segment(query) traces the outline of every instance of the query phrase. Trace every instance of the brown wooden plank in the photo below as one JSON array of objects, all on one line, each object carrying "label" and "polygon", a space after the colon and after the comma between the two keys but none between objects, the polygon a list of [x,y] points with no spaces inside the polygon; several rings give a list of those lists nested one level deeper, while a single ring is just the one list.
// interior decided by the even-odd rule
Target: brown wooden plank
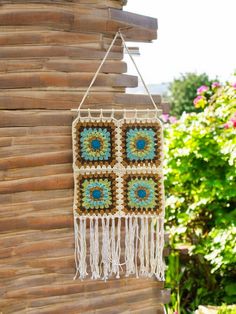
[{"label": "brown wooden plank", "polygon": [[[90,72],[95,73],[98,68],[101,62],[97,61],[93,61],[95,60],[90,61],[82,60],[84,61],[70,60],[62,61],[61,59],[60,61],[54,60],[50,60],[45,64],[45,68],[49,70],[52,70],[66,72]],[[127,67],[126,63],[118,61],[108,61],[106,62],[105,62],[101,69],[101,73],[123,73],[127,71]]]},{"label": "brown wooden plank", "polygon": [[[127,0],[80,0],[79,2],[76,0],[70,0],[69,3],[70,7],[75,8],[78,6],[85,5],[83,4],[94,6],[95,4],[97,8],[109,7],[122,8],[127,2]],[[25,0],[1,0],[1,2],[4,8],[7,8],[9,3],[12,7],[19,7],[23,5],[25,5]],[[28,6],[33,5],[39,5],[40,9],[42,6],[42,4],[46,5],[50,5],[55,4],[55,0],[27,0],[27,4]],[[60,5],[61,6],[65,5],[66,1],[67,0],[56,0],[56,3]]]},{"label": "brown wooden plank", "polygon": [[[8,218],[17,217],[28,215],[28,216],[37,215],[41,213],[45,213],[46,210],[53,215],[55,214],[55,210],[58,210],[59,213],[66,214],[69,212],[72,207],[73,199],[72,197],[64,197],[59,195],[57,198],[44,200],[42,196],[42,200],[33,200],[29,202],[21,202],[9,204],[5,204],[0,207],[0,214],[1,218]],[[18,240],[14,239],[14,243],[18,242],[20,236],[22,238],[22,234],[20,235],[18,233],[17,238]],[[36,242],[38,234],[36,235],[33,236]],[[4,248],[4,244],[0,241]],[[6,244],[9,243],[5,240]],[[67,207],[67,213],[65,210]],[[28,236],[26,232],[26,238]]]},{"label": "brown wooden plank", "polygon": [[[34,288],[30,287],[24,287],[24,283],[22,283],[21,289],[14,289],[13,291],[9,291],[6,296],[8,298],[27,298],[31,297],[35,299],[39,299],[43,297],[58,296],[80,293],[85,293],[85,286],[79,281],[71,282],[73,281],[68,281],[66,286],[62,285],[52,285],[50,290],[44,285],[40,285]],[[104,290],[108,287],[113,290],[117,288],[117,283],[113,280],[109,281],[109,283],[105,284],[101,281],[97,283],[96,288],[92,280],[88,280],[86,290],[87,292],[91,292],[99,290]],[[121,279],[119,286],[123,286],[122,287],[124,293],[133,289],[134,289],[137,283],[133,278],[133,280]],[[150,287],[151,284],[146,281],[140,279],[139,289]],[[154,281],[151,285],[155,287],[163,288],[163,283],[161,282],[154,283]],[[32,265],[36,266],[34,265],[38,261],[32,261]],[[39,262],[35,265],[40,268]],[[53,260],[53,261],[61,259],[63,258],[58,258]],[[73,263],[69,263],[72,267],[73,270]],[[50,265],[48,258],[48,263],[50,267]],[[127,282],[129,283],[127,286]]]},{"label": "brown wooden plank", "polygon": [[[21,156],[25,156],[26,154],[30,155],[31,154],[39,154],[44,152],[45,150],[45,145],[41,144],[43,145],[33,145],[35,146],[29,145],[22,145],[7,147],[0,148],[0,158],[7,158],[15,155],[16,156],[20,157]],[[66,144],[59,144],[61,145],[55,144],[48,144],[47,146],[46,144],[47,150],[47,152],[54,152],[63,151],[68,149],[68,145]]]},{"label": "brown wooden plank", "polygon": [[59,9],[49,10],[44,9],[40,10],[24,10],[16,9],[11,11],[7,10],[1,10],[0,15],[0,25],[4,26],[13,25],[17,26],[26,25],[33,25],[37,22],[37,25],[45,25],[49,27],[53,25],[57,26],[59,28],[69,29],[73,26],[74,17],[72,13],[58,10]]},{"label": "brown wooden plank", "polygon": [[[10,93],[3,90],[0,94],[0,109],[65,109],[78,108],[78,104],[82,99],[84,93],[74,91],[70,93],[66,92],[57,91],[18,91],[12,90]],[[107,108],[122,106],[130,109],[133,108],[143,109],[147,108],[151,109],[153,106],[150,101],[150,98],[146,95],[142,95],[100,92],[96,93],[90,93],[84,104],[84,108],[92,107],[98,107],[98,105],[102,105]],[[158,107],[166,112],[169,108],[166,106],[161,104],[161,97],[158,95],[153,95],[154,100]]]},{"label": "brown wooden plank", "polygon": [[73,195],[73,190],[71,189],[68,189],[64,190],[57,190],[41,191],[19,192],[21,193],[6,194],[0,195],[0,202],[2,206],[20,203],[25,202],[32,202],[40,200],[48,200],[52,199],[63,198],[72,197]]},{"label": "brown wooden plank", "polygon": [[[0,123],[0,127],[4,127],[15,126],[13,127],[22,126],[71,126],[73,119],[73,114],[69,111],[41,111],[25,111],[27,112],[21,111],[6,111],[4,110],[0,112],[1,118]],[[74,115],[75,117],[75,112]]]},{"label": "brown wooden plank", "polygon": [[133,13],[131,12],[122,11],[114,9],[111,9],[110,12],[110,19],[112,20],[128,23],[134,27],[136,26],[139,27],[145,28],[146,30],[148,29],[156,31],[157,29],[157,19],[151,17]]},{"label": "brown wooden plank", "polygon": [[[25,313],[23,309],[27,307],[27,312],[30,313],[37,313],[38,308],[45,311],[47,307],[43,305],[45,300],[49,304],[57,304],[57,313],[76,313],[80,314],[87,313],[93,314],[96,313],[116,314],[145,313],[150,313],[148,312],[141,312],[142,309],[153,307],[152,308],[156,308],[156,312],[149,312],[151,313],[155,313],[157,314],[164,313],[162,304],[164,298],[155,297],[154,292],[152,298],[145,296],[145,301],[141,301],[143,297],[140,297],[140,302],[135,303],[131,297],[130,302],[123,300],[121,304],[116,304],[115,308],[113,305],[102,307],[101,304],[97,310],[94,306],[91,309],[87,308],[87,309],[83,307],[81,312],[79,304],[75,308],[69,307],[64,308],[69,302],[67,297],[61,298],[56,296],[45,299],[38,299],[30,301],[30,299],[26,302],[22,299],[19,305],[14,299],[7,299],[11,303],[10,310],[18,314],[23,314]],[[77,293],[72,296],[73,300],[76,300]],[[60,303],[63,308],[63,312],[60,311]],[[43,313],[53,313],[50,311],[48,312],[40,312]],[[106,298],[110,299],[109,294]],[[28,307],[29,303],[31,306],[31,308]],[[118,296],[120,300],[120,293]],[[139,313],[135,311],[140,310]],[[3,306],[5,304],[2,302]],[[149,305],[147,308],[147,303]],[[112,296],[115,298],[115,295]],[[140,306],[137,305],[140,303]],[[152,293],[149,294],[152,295]]]},{"label": "brown wooden plank", "polygon": [[0,138],[0,148],[3,147],[7,146],[11,146],[12,144],[12,139],[7,137],[5,138]]},{"label": "brown wooden plank", "polygon": [[[155,295],[157,300],[161,302],[168,298],[166,297],[161,298],[161,293],[159,289],[155,288],[147,288],[145,289],[135,290],[123,293],[122,293],[121,289],[117,294],[117,289],[113,292],[111,291],[111,296],[113,295],[116,297],[108,297],[107,289],[104,291],[103,295],[101,291],[99,296],[93,293],[89,299],[83,298],[83,294],[81,294],[81,299],[75,298],[72,302],[71,298],[70,300],[59,305],[55,304],[53,305],[49,305],[44,308],[37,309],[38,313],[48,314],[69,313],[73,313],[76,309],[81,313],[85,313],[90,310],[95,310],[112,306],[116,308],[123,308],[123,304],[131,304],[137,302],[141,299],[147,299]],[[29,313],[36,313],[33,309],[33,312],[29,307]]]},{"label": "brown wooden plank", "polygon": [[[37,216],[38,217],[12,218],[2,218],[1,221],[0,231],[18,230],[19,229],[24,230],[28,229],[41,230],[56,228],[55,229],[68,227],[72,228],[73,224],[73,218],[71,214],[63,215],[59,214],[55,214],[45,218],[41,216],[41,218]],[[10,257],[12,253],[13,252],[4,251],[3,253],[0,249],[0,256],[5,257],[3,258]],[[56,244],[51,242],[51,245],[49,249],[52,247],[54,247],[53,244]],[[64,242],[64,248],[68,247],[66,242],[65,244]],[[46,248],[44,247],[43,249],[45,254],[46,252]],[[37,249],[36,243],[33,247]],[[59,241],[60,246],[63,243]],[[23,254],[21,250],[20,254]],[[36,255],[37,257],[37,253],[36,251]]]},{"label": "brown wooden plank", "polygon": [[[82,99],[84,92],[72,91],[71,92],[58,90],[60,91],[23,91],[25,92],[19,91],[11,90],[11,94],[3,90],[0,93],[0,109],[61,109],[65,109],[78,108],[79,103]],[[114,102],[114,93],[102,92],[90,93],[89,97],[85,100],[85,106],[90,105],[94,105],[103,104],[107,106],[111,106]]]},{"label": "brown wooden plank", "polygon": [[[140,298],[142,294],[146,302],[151,298],[156,299],[156,302],[163,302],[168,294],[158,291],[158,286],[148,287],[143,286],[143,283],[140,283],[140,287],[132,291],[131,289],[134,288],[132,285],[122,285],[119,287],[121,288],[117,294],[117,290],[109,286],[109,289],[106,288],[98,290],[102,297],[102,300],[99,300],[98,296],[95,291],[86,292],[92,301],[91,308],[89,302],[85,301],[85,293],[81,293],[81,297],[78,300],[77,293],[72,294],[69,299],[66,295],[60,297],[60,300],[55,296],[50,297],[42,299],[34,299],[30,302],[27,303],[31,305],[31,310],[28,308],[31,313],[36,313],[30,311],[35,310],[39,307],[45,311],[39,313],[74,313],[74,306],[76,306],[77,311],[80,311],[75,313],[86,313],[89,311],[101,309],[105,307],[106,308],[113,306],[112,301],[115,298],[116,308],[121,310],[124,309],[124,304],[128,308],[139,308],[134,306],[137,301],[137,298]],[[55,305],[58,312],[54,311],[53,305]],[[107,290],[110,291],[110,298],[108,295]],[[137,289],[137,296],[134,294]],[[45,309],[50,309],[50,312],[48,311]],[[140,306],[143,306],[142,301]],[[114,297],[118,294],[118,297]],[[103,299],[107,299],[106,301]],[[62,312],[62,310],[66,312]]]},{"label": "brown wooden plank", "polygon": [[40,176],[53,175],[65,173],[71,173],[72,171],[72,165],[69,163],[65,164],[56,164],[46,165],[35,167],[20,168],[4,170],[0,171],[0,180],[4,181],[11,180],[16,180],[20,179],[33,177]]},{"label": "brown wooden plank", "polygon": [[[15,60],[13,59],[5,59],[0,62],[0,73],[8,73],[15,72],[13,73],[22,72],[32,72],[36,71],[45,72],[49,71],[72,72],[90,72],[95,73],[101,62],[100,60],[69,60],[66,58],[59,58],[48,60],[48,58],[38,58],[32,59],[28,58],[26,59]],[[108,60],[102,67],[100,73],[125,73],[127,69],[126,63],[122,62],[118,60],[116,61]]]},{"label": "brown wooden plank", "polygon": [[30,167],[48,165],[54,164],[71,163],[72,161],[72,151],[70,150],[63,150],[65,151],[50,152],[46,152],[34,154],[27,155],[27,152],[23,155],[19,156],[14,156],[3,158],[0,159],[0,170],[18,168]]},{"label": "brown wooden plank", "polygon": [[[100,50],[92,50],[88,48],[75,47],[71,46],[54,46],[23,46],[14,47],[8,46],[10,47],[0,47],[0,58],[8,58],[6,59],[13,58],[27,58],[58,57],[71,57],[75,58],[88,60],[92,59],[101,59],[105,56],[105,52]],[[108,57],[108,59],[121,60],[122,58],[122,53],[118,52],[111,52]]]},{"label": "brown wooden plank", "polygon": [[[102,313],[111,314],[159,314],[163,314],[164,310],[163,309],[163,305],[161,304],[155,304],[157,303],[157,299],[155,299],[155,301],[148,298],[147,300],[143,301],[140,300],[140,302],[131,304],[124,304],[119,306],[119,308],[109,307],[104,308],[96,311],[96,314],[104,314]],[[86,314],[92,314],[95,312],[87,311]]]},{"label": "brown wooden plank", "polygon": [[[119,93],[121,94],[116,93],[118,94],[115,94],[115,104],[124,105],[122,106],[137,108],[145,108],[149,109],[153,108],[153,104],[152,104],[150,99],[148,95],[132,94],[125,94]],[[152,95],[154,101],[159,108],[162,108],[161,97],[160,95]]]},{"label": "brown wooden plank", "polygon": [[[102,48],[103,38],[102,34],[86,33],[78,33],[55,31],[44,31],[40,32],[36,31],[30,31],[29,29],[22,32],[20,31],[0,33],[0,46],[8,45],[7,46],[13,45],[34,44],[46,45],[44,44],[64,44],[68,43],[71,44],[75,44],[78,46],[82,46],[87,44],[94,44],[96,43],[101,44],[96,48]],[[90,45],[87,47],[94,48]]]},{"label": "brown wooden plank", "polygon": [[[52,229],[46,230],[43,232],[34,232],[36,231],[32,229],[30,230],[25,230],[25,232],[21,232],[21,231],[5,233],[5,234],[1,236],[0,240],[1,248],[4,248],[15,247],[19,245],[23,245],[28,242],[31,242],[31,244],[35,241],[39,241],[51,239],[51,240],[70,237],[73,232],[70,228],[65,228],[61,230],[57,229]],[[37,203],[46,206],[48,205],[48,209],[56,208],[57,207],[52,204],[52,200],[48,200],[48,201],[41,202],[37,202]],[[66,203],[69,199],[58,199],[54,201],[58,208],[58,206],[59,202],[61,201],[70,206],[72,202],[71,203],[71,198],[70,200],[70,204]],[[46,259],[46,263],[50,263],[49,262],[50,257],[40,256],[39,258],[43,260]],[[31,261],[32,263],[36,263],[38,261]],[[10,267],[6,263],[5,267]],[[70,257],[70,255],[66,256],[64,257]],[[16,268],[19,265],[15,265]],[[27,204],[24,205],[27,206]]]},{"label": "brown wooden plank", "polygon": [[[0,128],[0,137],[11,137],[32,136],[38,136],[47,135],[56,137],[57,136],[66,136],[71,135],[71,126],[62,126],[59,128],[56,126],[35,126],[31,127],[20,127]],[[0,111],[0,115],[1,117],[1,113]]]},{"label": "brown wooden plank", "polygon": [[[49,87],[73,87],[75,88],[79,86],[82,87],[88,87],[94,75],[93,73],[70,73],[34,72],[29,73],[18,73],[0,74],[0,88],[3,89],[32,88]],[[94,86],[101,86],[124,87],[135,87],[139,84],[136,76],[127,75],[119,74],[99,74],[95,82],[94,81]]]},{"label": "brown wooden plank", "polygon": [[150,41],[157,38],[157,19],[128,12],[112,9],[108,12],[110,13],[110,18],[107,28],[111,31],[115,31],[119,28],[123,28],[128,27],[122,31],[126,40],[131,41]]},{"label": "brown wooden plank", "polygon": [[[53,199],[47,199],[45,200],[42,198],[38,200],[31,200],[31,202],[19,202],[7,204],[7,203],[3,206],[5,207],[0,207],[0,213],[1,217],[5,218],[14,216],[14,215],[18,216],[26,214],[30,214],[34,213],[37,214],[37,212],[41,212],[46,209],[46,210],[51,211],[50,212],[60,208],[68,208],[66,209],[72,208],[73,204],[72,192],[71,195],[66,197],[60,196],[60,195],[56,197]],[[0,240],[2,247],[5,245]],[[41,234],[37,234],[38,237],[43,235]],[[19,235],[17,235],[17,239],[19,240]],[[4,242],[8,243],[5,238]],[[10,238],[10,235],[7,236]],[[22,233],[20,236],[22,237]],[[17,242],[16,240],[13,241]],[[39,194],[42,195],[42,193]],[[20,212],[19,210],[20,207]],[[28,233],[23,233],[26,234]]]},{"label": "brown wooden plank", "polygon": [[33,136],[15,137],[17,138],[11,137],[1,137],[0,140],[0,146],[5,147],[11,146],[16,145],[14,146],[23,145],[30,145],[49,144],[68,144],[68,148],[71,148],[71,135],[65,136],[55,136],[51,135],[47,136],[46,135],[44,136],[39,136],[36,138]]},{"label": "brown wooden plank", "polygon": [[19,179],[17,180],[6,181],[0,182],[0,194],[20,192],[29,191],[40,191],[49,190],[68,189],[73,188],[73,179],[72,174],[62,174],[58,175],[52,175],[39,177]]},{"label": "brown wooden plank", "polygon": [[[96,5],[95,6],[96,8],[105,7],[117,7],[122,8],[127,2],[127,0],[75,0],[69,0],[71,1],[63,0],[56,0],[56,3],[61,6],[69,5],[74,8],[77,7],[81,7],[81,5],[92,6]],[[55,0],[27,0],[27,5],[29,6],[33,5],[37,5],[42,8],[42,4],[47,5],[51,5],[55,4]],[[9,5],[18,7],[22,5],[25,5],[25,0],[1,0],[5,8]],[[69,2],[68,4],[66,3]]]}]

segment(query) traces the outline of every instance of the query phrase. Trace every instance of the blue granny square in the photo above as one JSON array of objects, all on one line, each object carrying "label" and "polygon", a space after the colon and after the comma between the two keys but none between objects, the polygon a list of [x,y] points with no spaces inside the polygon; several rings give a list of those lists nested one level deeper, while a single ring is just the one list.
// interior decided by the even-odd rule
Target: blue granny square
[{"label": "blue granny square", "polygon": [[77,124],[77,140],[78,142],[76,154],[78,166],[93,166],[97,167],[99,164],[102,168],[103,165],[108,166],[108,165],[112,166],[115,162],[115,143],[114,136],[115,128],[112,122],[85,122]]},{"label": "blue granny square", "polygon": [[77,192],[77,197],[78,209],[80,213],[87,214],[110,213],[116,210],[116,187],[115,178],[114,174],[110,173],[101,173],[99,174],[94,174],[84,175],[80,174],[77,179],[77,183],[79,188]]},{"label": "blue granny square", "polygon": [[130,174],[126,174],[123,179],[124,181],[124,198],[125,208],[126,212],[145,213],[155,213],[161,210],[161,183],[159,175],[149,174],[138,175]]},{"label": "blue granny square", "polygon": [[161,150],[161,137],[160,139],[161,131],[159,125],[155,123],[142,123],[125,123],[122,127],[122,144],[123,166],[135,166],[139,165],[144,166],[160,166]]}]

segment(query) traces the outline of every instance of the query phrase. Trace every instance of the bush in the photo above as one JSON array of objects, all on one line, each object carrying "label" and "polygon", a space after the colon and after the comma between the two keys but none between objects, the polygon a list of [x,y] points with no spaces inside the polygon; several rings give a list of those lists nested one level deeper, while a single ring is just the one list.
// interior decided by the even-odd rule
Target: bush
[{"label": "bush", "polygon": [[202,85],[207,88],[211,86],[213,82],[209,78],[205,73],[199,75],[194,73],[189,73],[182,75],[179,79],[175,79],[170,85],[170,95],[169,99],[171,106],[171,114],[178,117],[184,112],[188,113],[189,112],[200,112],[201,110],[200,108],[196,108],[192,105],[193,101],[197,95],[197,88]]},{"label": "bush", "polygon": [[217,314],[236,314],[236,306],[227,306],[224,304],[219,310]]},{"label": "bush", "polygon": [[[179,120],[165,128],[166,150],[165,178],[166,198],[166,224],[171,236],[172,247],[177,250],[170,255],[170,266],[167,272],[167,284],[173,288],[172,299],[172,306],[176,309],[177,299],[181,297],[181,306],[183,313],[190,312],[197,308],[199,304],[212,304],[219,305],[223,303],[236,303],[236,292],[235,276],[236,254],[235,243],[236,229],[235,225],[236,205],[236,87],[229,84],[222,87],[216,86],[208,90],[202,90],[199,97],[195,100],[195,107],[201,107],[203,111],[198,113],[183,114]],[[176,253],[181,247],[187,249],[188,253],[184,258]],[[174,260],[181,258],[179,263]]]}]

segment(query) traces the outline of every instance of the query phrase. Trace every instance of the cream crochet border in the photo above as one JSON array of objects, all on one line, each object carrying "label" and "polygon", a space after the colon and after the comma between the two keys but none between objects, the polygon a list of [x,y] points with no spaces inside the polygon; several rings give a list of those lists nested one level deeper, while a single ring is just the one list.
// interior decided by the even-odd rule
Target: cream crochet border
[{"label": "cream crochet border", "polygon": [[[164,274],[165,266],[163,258],[164,238],[164,216],[165,212],[163,174],[163,130],[161,133],[161,163],[159,167],[149,165],[146,167],[125,167],[122,165],[121,142],[121,135],[120,128],[125,121],[136,123],[141,122],[153,122],[158,124],[162,129],[162,125],[158,117],[159,111],[117,110],[124,116],[118,119],[114,116],[118,111],[111,110],[109,116],[103,114],[103,110],[99,110],[99,116],[97,110],[88,110],[84,111],[80,110],[78,115],[72,125],[73,159],[74,181],[74,203],[73,207],[74,217],[75,253],[76,274],[74,278],[84,279],[90,270],[92,279],[96,279],[100,278],[107,280],[110,276],[114,275],[119,278],[121,269],[125,268],[126,277],[133,274],[138,278],[139,276],[150,277],[154,276],[159,280],[164,280]],[[110,122],[113,121],[117,128],[116,143],[118,146],[116,153],[117,164],[113,167],[89,167],[85,166],[79,168],[76,164],[76,156],[75,152],[76,142],[76,127],[77,123],[83,121],[92,121],[97,122],[106,121]],[[116,214],[92,215],[79,215],[76,210],[77,208],[77,186],[76,177],[81,174],[87,174],[97,172],[102,173],[106,171],[114,172],[118,176],[117,185],[117,197],[118,201]],[[150,214],[125,214],[122,210],[124,205],[122,195],[122,175],[125,173],[132,173],[136,174],[155,173],[161,177],[162,210],[160,214],[156,215]],[[123,240],[125,243],[124,256],[121,262],[122,256],[121,244]],[[125,227],[125,236],[122,235],[122,221],[124,221]],[[99,234],[103,235],[99,241]]]}]

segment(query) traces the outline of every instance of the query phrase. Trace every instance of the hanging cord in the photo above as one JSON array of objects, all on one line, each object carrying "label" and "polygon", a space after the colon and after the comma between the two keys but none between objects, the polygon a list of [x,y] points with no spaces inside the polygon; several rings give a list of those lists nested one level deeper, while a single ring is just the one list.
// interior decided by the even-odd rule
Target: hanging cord
[{"label": "hanging cord", "polygon": [[124,47],[133,63],[136,70],[139,76],[146,91],[150,98],[153,105],[156,110],[158,110],[158,109],[148,88],[138,68],[136,63],[127,46],[124,38],[121,32],[119,31],[118,30],[119,35],[122,40]]},{"label": "hanging cord", "polygon": [[108,56],[114,44],[118,37],[120,37],[122,41],[124,47],[131,60],[132,61],[137,72],[148,95],[155,109],[155,110],[159,111],[159,110],[153,99],[152,95],[151,95],[149,90],[138,68],[136,63],[129,50],[127,46],[124,38],[122,33],[121,32],[120,28],[119,30],[115,35],[115,36],[110,45],[101,63],[93,77],[90,84],[83,97],[78,107],[77,112],[79,112],[90,91],[90,90],[94,83],[98,75]]},{"label": "hanging cord", "polygon": [[83,97],[79,106],[77,110],[78,112],[81,109],[82,105],[87,97],[91,88],[93,85],[99,73],[107,58],[116,40],[119,35],[119,32],[117,32],[113,40],[110,45],[110,46],[105,55],[103,59],[94,76],[86,92]]}]

